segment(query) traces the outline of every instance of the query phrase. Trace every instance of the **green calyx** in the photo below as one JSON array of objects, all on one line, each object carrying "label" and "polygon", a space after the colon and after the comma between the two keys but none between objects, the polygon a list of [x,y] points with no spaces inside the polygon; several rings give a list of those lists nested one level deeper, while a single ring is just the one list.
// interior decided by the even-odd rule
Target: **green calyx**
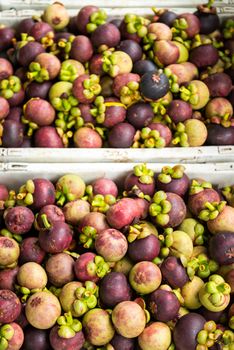
[{"label": "green calyx", "polygon": [[[61,292],[62,288],[56,288],[55,286],[51,286],[49,289],[49,293],[50,292],[56,296],[56,297],[60,297],[59,296]],[[66,251],[63,252],[66,253]]]},{"label": "green calyx", "polygon": [[158,236],[158,232],[156,228],[153,224],[150,223],[145,221],[142,221],[137,224],[131,225],[129,228],[127,236],[128,242],[131,243],[135,241],[137,239],[142,239],[147,237],[151,235],[152,234],[156,236]]},{"label": "green calyx", "polygon": [[94,282],[90,281],[86,281],[84,285],[84,286],[77,288],[75,292],[76,300],[74,301],[72,306],[74,310],[77,317],[79,317],[86,313],[87,311],[96,307],[98,300],[98,293],[99,289],[97,285]]},{"label": "green calyx", "polygon": [[164,73],[167,77],[169,81],[170,91],[173,93],[178,93],[180,91],[180,87],[178,83],[178,77],[174,74],[171,72],[170,68],[165,68],[164,71]]},{"label": "green calyx", "polygon": [[20,187],[19,192],[16,197],[17,199],[17,204],[20,205],[28,206],[32,205],[34,201],[33,196],[33,194],[35,190],[35,186],[33,180],[27,180],[27,182],[23,185]]},{"label": "green calyx", "polygon": [[90,275],[93,276],[97,276],[101,278],[103,278],[109,271],[110,273],[110,265],[105,261],[103,257],[97,255],[94,259],[94,262],[89,262],[87,266],[87,270]]},{"label": "green calyx", "polygon": [[179,227],[179,230],[181,230],[187,233],[192,240],[195,247],[196,246],[202,246],[207,239],[204,226],[197,220],[193,218],[185,218]]},{"label": "green calyx", "polygon": [[215,344],[220,338],[223,334],[223,331],[220,329],[218,329],[216,323],[213,321],[209,321],[205,323],[204,327],[197,335],[197,340],[198,346],[197,344],[196,350],[202,350],[202,348],[203,346],[203,349],[207,349],[215,345]]},{"label": "green calyx", "polygon": [[19,92],[21,89],[21,83],[20,79],[16,76],[13,75],[6,79],[1,80],[0,85],[0,96],[4,97],[5,99],[9,99],[13,97],[14,94]]},{"label": "green calyx", "polygon": [[[12,339],[14,335],[14,328],[9,324],[5,324],[0,327],[0,349],[6,349],[8,348],[8,341]],[[7,346],[6,348],[4,346],[5,343]]]},{"label": "green calyx", "polygon": [[142,129],[140,133],[140,137],[142,140],[142,148],[161,148],[165,147],[166,144],[164,138],[160,136],[160,132],[157,130],[153,130],[148,127],[146,127]]},{"label": "green calyx", "polygon": [[188,24],[185,18],[181,18],[179,19],[175,19],[174,23],[173,23],[174,25],[171,30],[172,30],[173,36],[173,40],[176,40],[177,37],[181,37],[184,40],[186,40],[188,37],[186,30],[188,28]]},{"label": "green calyx", "polygon": [[207,35],[204,35],[196,34],[193,39],[191,46],[191,49],[193,49],[202,45],[211,44],[213,44],[213,42],[211,38]]},{"label": "green calyx", "polygon": [[232,205],[234,202],[234,185],[232,186],[227,186],[222,189],[222,193],[225,198],[226,199],[228,203]]},{"label": "green calyx", "polygon": [[106,109],[105,101],[103,96],[99,96],[95,99],[93,108],[90,111],[91,115],[95,118],[98,123],[100,124],[104,123],[105,119],[105,115]]},{"label": "green calyx", "polygon": [[[169,105],[172,100],[172,95],[170,92],[166,94],[166,95],[159,99],[155,101],[150,103],[151,106],[155,115],[163,116],[164,118],[162,119],[165,119],[169,117],[169,116],[166,115],[166,109],[168,105]],[[168,124],[172,123],[170,117],[169,120],[166,120]]]},{"label": "green calyx", "polygon": [[192,182],[190,186],[189,193],[191,195],[193,195],[201,192],[205,190],[206,189],[212,189],[212,184],[208,182],[201,182],[196,180],[192,180]]},{"label": "green calyx", "polygon": [[105,11],[103,10],[99,10],[91,14],[91,16],[89,18],[89,22],[86,26],[86,29],[88,33],[91,33],[96,30],[97,27],[106,23],[107,15]]},{"label": "green calyx", "polygon": [[122,103],[128,106],[140,100],[141,98],[141,96],[139,90],[139,83],[134,81],[131,81],[126,85],[121,88],[120,95],[120,99]]},{"label": "green calyx", "polygon": [[151,197],[149,195],[145,195],[143,191],[136,185],[132,187],[131,190],[127,191],[124,191],[123,194],[124,197],[128,197],[139,198],[147,200],[149,202],[151,201]]},{"label": "green calyx", "polygon": [[26,287],[15,284],[15,287],[14,285],[17,294],[20,295],[20,299],[22,303],[25,303],[30,296],[31,295],[38,292],[45,290],[47,290],[46,288],[44,289],[37,288],[33,289],[30,289]]},{"label": "green calyx", "polygon": [[181,99],[187,102],[188,102],[193,105],[197,105],[200,97],[198,88],[193,84],[192,83],[187,86],[188,87],[183,86],[179,89],[180,93],[180,95]]},{"label": "green calyx", "polygon": [[53,46],[54,44],[54,32],[52,31],[47,33],[46,34],[41,40],[41,43],[44,48],[49,48]]},{"label": "green calyx", "polygon": [[177,165],[173,167],[167,166],[163,167],[160,174],[158,176],[158,180],[162,183],[167,184],[171,182],[173,178],[174,179],[179,179],[183,178],[184,174],[185,167],[180,165]]},{"label": "green calyx", "polygon": [[159,191],[154,194],[153,198],[152,203],[149,208],[149,212],[151,216],[155,219],[156,223],[160,225],[161,226],[166,226],[169,222],[170,219],[169,214],[172,208],[171,204],[167,199],[167,194],[163,191]]},{"label": "green calyx", "polygon": [[227,69],[233,66],[234,62],[234,55],[230,55],[230,54],[229,50],[225,50],[223,51],[219,50],[219,56],[222,61],[223,61],[225,69]]},{"label": "green calyx", "polygon": [[5,199],[4,206],[5,208],[12,207],[14,207],[16,203],[17,198],[16,197],[16,192],[14,190],[10,190],[8,194],[8,197],[6,201]]},{"label": "green calyx", "polygon": [[190,50],[191,49],[191,45],[192,41],[188,39],[185,39],[181,37],[176,35],[177,34],[174,34],[173,39],[174,42],[177,42],[183,45],[184,45],[184,47],[188,50]]},{"label": "green calyx", "polygon": [[113,196],[109,194],[104,196],[100,194],[96,194],[92,199],[90,203],[91,203],[92,211],[104,213],[106,213],[110,206],[112,205],[116,202],[116,198]]},{"label": "green calyx", "polygon": [[208,282],[206,282],[199,292],[199,299],[202,305],[206,307],[208,310],[213,311],[220,311],[224,310],[229,303],[230,299],[231,288],[229,284],[225,282],[225,280],[220,275],[214,274],[216,275],[211,275]]},{"label": "green calyx", "polygon": [[186,132],[186,126],[181,122],[179,122],[175,127],[175,131],[176,129],[172,143],[174,145],[180,145],[182,147],[189,147],[188,136]]},{"label": "green calyx", "polygon": [[154,173],[152,169],[148,169],[145,163],[143,164],[141,164],[134,166],[133,171],[134,175],[138,177],[140,182],[143,184],[152,184],[154,179]]},{"label": "green calyx", "polygon": [[234,19],[231,18],[227,20],[226,19],[225,24],[223,30],[223,35],[225,39],[232,39],[234,35]]},{"label": "green calyx", "polygon": [[234,316],[232,316],[229,320],[229,327],[234,330]]},{"label": "green calyx", "polygon": [[[56,130],[60,138],[61,139],[64,146],[64,147],[68,147],[69,143],[69,139],[73,136],[73,132],[71,130],[65,131],[60,127],[56,127]],[[56,124],[58,123],[57,119],[55,120]]]},{"label": "green calyx", "polygon": [[57,323],[59,326],[58,333],[59,337],[67,339],[73,338],[76,334],[82,330],[82,323],[78,320],[73,318],[71,312],[69,311],[70,312],[66,313],[62,316],[61,316],[57,319]]},{"label": "green calyx", "polygon": [[150,320],[150,313],[146,308],[146,303],[144,299],[140,297],[137,298],[133,301],[138,304],[141,307],[145,314],[146,323],[148,323]]},{"label": "green calyx", "polygon": [[[50,229],[51,227],[51,226],[50,222],[49,222],[46,214],[42,214],[41,213],[40,218],[43,224],[45,229]],[[36,218],[37,220],[37,217]]]},{"label": "green calyx", "polygon": [[63,63],[62,61],[61,68],[59,78],[60,80],[65,81],[72,82],[77,78],[79,74],[76,68],[73,64],[68,61],[64,61]]},{"label": "green calyx", "polygon": [[[84,122],[79,108],[78,105],[78,100],[72,95],[68,95],[70,96],[59,97],[55,97],[51,99],[51,103],[56,110],[57,111],[58,111],[55,122],[55,126],[59,129],[63,130],[59,132],[63,138],[65,133],[66,132],[74,127],[76,129],[82,126],[83,126]],[[72,137],[73,134],[69,135],[68,133],[66,137]]]},{"label": "green calyx", "polygon": [[136,34],[141,38],[145,37],[146,36],[148,31],[147,28],[150,23],[150,19],[149,21],[147,18],[133,14],[126,14],[124,18],[124,21],[126,25],[127,32],[130,34]]},{"label": "green calyx", "polygon": [[198,218],[204,221],[214,220],[220,213],[221,212],[222,212],[226,205],[226,202],[224,201],[220,201],[222,202],[211,202],[213,203],[207,202],[205,204],[205,209],[201,210],[198,216]]},{"label": "green calyx", "polygon": [[195,275],[203,279],[209,277],[210,275],[218,270],[219,266],[214,260],[210,260],[206,254],[199,254],[197,257],[193,258],[188,262],[186,267],[187,269],[187,273],[190,279],[192,280]]},{"label": "green calyx", "polygon": [[157,35],[154,33],[146,33],[148,34],[143,37],[143,49],[144,51],[148,51],[152,49],[155,42],[157,38]]},{"label": "green calyx", "polygon": [[19,243],[21,243],[23,239],[21,235],[17,234],[14,234],[10,232],[10,231],[5,228],[0,230],[0,235],[6,237],[12,238],[18,242]]},{"label": "green calyx", "polygon": [[62,54],[65,60],[69,58],[69,56],[72,46],[72,42],[74,41],[75,37],[74,35],[71,35],[68,39],[62,38],[57,42],[59,43],[54,43],[51,48],[50,51],[55,55],[57,55]]},{"label": "green calyx", "polygon": [[15,46],[18,50],[26,45],[27,43],[35,41],[35,38],[31,36],[30,36],[26,33],[21,33],[21,40],[15,43]]},{"label": "green calyx", "polygon": [[84,90],[83,91],[84,96],[88,99],[92,99],[95,96],[99,95],[101,91],[101,85],[99,84],[100,78],[100,77],[94,74],[91,74],[89,78],[84,80],[83,85]]},{"label": "green calyx", "polygon": [[27,77],[29,80],[30,81],[35,81],[39,83],[44,83],[42,82],[47,81],[50,79],[49,74],[46,68],[41,67],[40,63],[36,62],[31,62],[29,66],[29,70],[27,73]]}]

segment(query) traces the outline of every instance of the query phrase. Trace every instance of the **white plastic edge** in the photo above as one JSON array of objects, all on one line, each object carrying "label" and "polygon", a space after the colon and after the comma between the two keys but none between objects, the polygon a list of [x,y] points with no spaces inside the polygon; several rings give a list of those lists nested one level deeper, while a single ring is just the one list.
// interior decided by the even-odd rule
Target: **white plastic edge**
[{"label": "white plastic edge", "polygon": [[[96,149],[79,149],[75,148],[65,149],[50,149],[50,162],[55,163],[60,162],[69,163],[73,163],[77,162],[84,163],[88,161],[93,163],[122,162],[145,162],[152,163],[156,162],[161,163],[166,162],[175,163],[179,162],[184,164],[188,163],[223,162],[234,162],[234,146],[202,146],[204,147],[190,148],[176,148],[154,149],[112,149],[108,148]],[[22,149],[18,148],[2,148],[0,151],[0,162],[4,163],[15,162],[19,162],[23,159],[25,162],[32,163],[44,163],[48,156],[48,150],[45,148],[26,148]]]},{"label": "white plastic edge", "polygon": [[[53,181],[54,181],[64,174],[73,173],[79,174],[85,181],[87,183],[101,177],[107,177],[114,180],[121,181],[133,168],[136,163],[108,163],[104,164],[98,163],[95,164],[91,163],[80,164],[82,163],[65,163],[67,164],[57,163],[54,164],[50,163],[45,165],[36,163],[32,164],[22,163],[10,163],[6,164],[0,164],[1,179],[0,182],[7,185],[11,188],[16,188],[21,185],[27,180],[31,178],[44,177]],[[185,169],[186,174],[191,178],[199,177],[211,182],[216,185],[225,186],[233,184],[233,175],[234,163],[214,163],[210,164],[186,164]],[[173,164],[167,163],[160,164],[157,163],[147,165],[156,172],[159,172],[164,165],[169,165],[173,166]]]}]

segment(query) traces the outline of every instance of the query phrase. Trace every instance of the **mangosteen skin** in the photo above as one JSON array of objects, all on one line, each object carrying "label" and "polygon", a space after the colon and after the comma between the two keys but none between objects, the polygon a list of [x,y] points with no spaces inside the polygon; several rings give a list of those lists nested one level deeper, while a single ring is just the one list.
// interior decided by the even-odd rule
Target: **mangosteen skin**
[{"label": "mangosteen skin", "polygon": [[115,307],[119,302],[131,300],[131,290],[130,286],[126,277],[123,273],[117,272],[111,272],[105,276],[101,281],[99,289],[99,294],[102,302],[106,307],[111,308]]},{"label": "mangosteen skin", "polygon": [[148,72],[153,71],[157,71],[157,67],[152,61],[148,60],[140,60],[136,62],[135,62],[133,66],[133,73],[139,74],[141,76]]},{"label": "mangosteen skin", "polygon": [[223,265],[228,265],[234,263],[234,233],[228,232],[222,232],[224,233],[219,233],[215,235],[210,239],[209,244],[209,250],[211,258],[218,262],[218,264]]},{"label": "mangosteen skin", "polygon": [[173,337],[175,345],[177,350],[195,350],[197,345],[197,341],[196,338],[198,333],[202,330],[204,325],[206,321],[202,316],[196,313],[190,313],[180,318],[175,327],[173,333]]},{"label": "mangosteen skin", "polygon": [[160,267],[163,278],[172,288],[182,288],[189,280],[188,276],[185,269],[179,259],[175,257],[171,256],[171,257],[166,258],[163,262]]},{"label": "mangosteen skin", "polygon": [[208,134],[207,139],[206,141],[207,145],[221,145],[219,146],[226,145],[234,145],[234,127],[232,126],[226,128],[221,125],[217,124],[208,124],[207,127]]},{"label": "mangosteen skin", "polygon": [[159,289],[150,294],[149,299],[149,307],[153,316],[155,320],[162,322],[168,322],[172,320],[178,316],[178,314],[180,306],[180,302],[179,301],[173,292],[168,291]]},{"label": "mangosteen skin", "polygon": [[127,119],[129,123],[133,125],[136,129],[140,129],[150,124],[154,116],[153,110],[150,104],[139,102],[134,104],[127,109]]},{"label": "mangosteen skin", "polygon": [[131,260],[135,262],[146,261],[151,261],[159,255],[160,249],[160,244],[158,239],[155,235],[151,234],[150,235],[144,238],[138,239],[131,243],[129,243],[128,250],[128,254]]},{"label": "mangosteen skin", "polygon": [[166,75],[162,73],[158,72],[151,72],[153,71],[145,73],[141,78],[140,85],[140,90],[143,96],[146,100],[151,100],[153,101],[159,99],[164,96],[166,95],[169,90],[169,81]]}]

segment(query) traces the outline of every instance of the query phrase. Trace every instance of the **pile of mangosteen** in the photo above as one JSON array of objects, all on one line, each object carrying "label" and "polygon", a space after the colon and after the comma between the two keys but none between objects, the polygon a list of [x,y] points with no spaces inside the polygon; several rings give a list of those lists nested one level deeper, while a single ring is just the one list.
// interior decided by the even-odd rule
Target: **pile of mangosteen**
[{"label": "pile of mangosteen", "polygon": [[189,178],[182,166],[164,166],[160,173],[155,173],[144,164],[137,164],[131,172],[122,174],[122,181],[116,182],[109,178],[99,178],[88,184],[78,174],[66,174],[53,183],[45,178],[28,179],[18,190],[0,185],[1,224],[0,239],[0,350],[199,350],[233,350],[234,340],[234,305],[233,301],[234,285],[234,186],[220,187],[200,178]]},{"label": "pile of mangosteen", "polygon": [[99,148],[103,147],[122,148],[157,148],[179,146],[183,147],[209,145],[234,145],[233,105],[234,101],[233,79],[234,49],[234,21],[231,17],[221,23],[212,0],[207,4],[199,6],[196,12],[178,14],[168,10],[153,9],[151,16],[141,16],[130,12],[120,19],[108,18],[105,11],[95,6],[86,6],[80,9],[76,17],[70,17],[62,3],[55,3],[47,7],[41,17],[25,18],[14,27],[0,26],[0,142],[3,147],[58,147]]}]

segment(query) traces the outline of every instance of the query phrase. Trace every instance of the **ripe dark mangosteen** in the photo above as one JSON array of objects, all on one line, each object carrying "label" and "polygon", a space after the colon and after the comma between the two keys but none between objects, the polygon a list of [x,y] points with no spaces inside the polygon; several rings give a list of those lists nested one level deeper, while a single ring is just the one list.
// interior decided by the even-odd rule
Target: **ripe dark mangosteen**
[{"label": "ripe dark mangosteen", "polygon": [[160,289],[158,289],[149,295],[148,305],[154,319],[161,322],[168,322],[171,320],[175,319],[178,315],[179,310],[180,306],[180,303],[178,299],[175,294],[171,291],[164,290]]},{"label": "ripe dark mangosteen", "polygon": [[19,258],[20,264],[23,264],[27,262],[36,262],[37,264],[41,264],[44,259],[46,254],[44,250],[40,247],[39,242],[37,237],[28,237],[23,240],[21,245],[20,248],[20,256]]},{"label": "ripe dark mangosteen", "polygon": [[218,17],[217,12],[217,11],[215,7],[212,6],[212,1],[208,1],[210,2],[206,5],[202,4],[203,5],[198,5],[197,9],[199,9],[193,14],[195,15],[199,18],[200,24],[200,34],[210,34],[219,29],[220,25],[219,15]]},{"label": "ripe dark mangosteen", "polygon": [[196,338],[198,334],[203,328],[206,321],[202,316],[196,313],[190,313],[180,318],[175,327],[173,332],[173,336],[174,342],[177,348],[181,350],[186,350],[188,349],[195,350],[198,343],[197,342],[197,338]]},{"label": "ripe dark mangosteen", "polygon": [[126,52],[131,58],[133,62],[134,63],[142,59],[142,49],[141,47],[136,41],[132,40],[122,40],[117,47],[117,50]]},{"label": "ripe dark mangosteen", "polygon": [[20,122],[13,120],[5,120],[3,128],[2,141],[2,146],[5,147],[16,147],[14,148],[21,147],[21,146],[23,142],[23,136],[24,138],[23,131],[24,131],[23,124]]},{"label": "ripe dark mangosteen", "polygon": [[219,233],[215,235],[210,239],[209,244],[209,250],[211,258],[218,262],[221,265],[228,265],[234,263],[234,233],[228,232],[222,232],[224,233]]},{"label": "ripe dark mangosteen", "polygon": [[145,59],[147,60],[140,60],[134,63],[132,72],[140,75],[141,76],[148,72],[152,71],[156,71],[157,69],[157,67],[153,61]]},{"label": "ripe dark mangosteen", "polygon": [[174,123],[183,122],[188,119],[191,119],[192,117],[192,109],[191,105],[187,102],[186,102],[182,100],[176,99],[172,101],[167,108],[167,113]]},{"label": "ripe dark mangosteen", "polygon": [[169,90],[169,81],[166,75],[161,72],[160,71],[156,72],[151,71],[146,73],[141,77],[140,85],[140,89],[142,96],[146,99],[144,100],[153,101],[157,100],[160,98],[166,95]]},{"label": "ripe dark mangosteen", "polygon": [[97,27],[91,36],[91,41],[95,48],[102,46],[106,48],[104,49],[116,47],[119,44],[120,40],[120,32],[118,28],[114,25],[111,23],[106,23]]},{"label": "ripe dark mangosteen", "polygon": [[112,148],[130,148],[133,143],[134,138],[136,130],[135,129],[131,124],[124,122],[116,125],[111,129],[108,135],[108,145]]},{"label": "ripe dark mangosteen", "polygon": [[110,308],[111,308],[115,307],[119,302],[126,301],[131,299],[131,290],[126,277],[123,273],[117,272],[111,272],[108,274],[101,280],[99,289],[99,293],[102,303],[106,306]]},{"label": "ripe dark mangosteen", "polygon": [[159,254],[160,250],[160,244],[158,238],[153,234],[149,234],[148,236],[134,240],[134,241],[129,243],[128,248],[128,254],[130,258],[133,262],[147,261],[151,261],[156,258]]},{"label": "ripe dark mangosteen", "polygon": [[168,192],[172,192],[182,197],[185,195],[189,187],[190,181],[188,177],[184,172],[185,168],[182,166],[174,166],[173,168],[169,167],[163,167],[161,173],[157,175],[156,182],[156,187],[158,190],[162,190]]},{"label": "ripe dark mangosteen", "polygon": [[124,183],[124,190],[128,192],[133,192],[134,194],[134,190],[139,190],[144,193],[144,195],[152,196],[153,195],[155,191],[155,187],[154,172],[150,169],[147,168],[145,164],[140,164],[142,165],[135,166],[133,171],[128,174],[125,178]]},{"label": "ripe dark mangosteen", "polygon": [[7,27],[3,25],[2,25],[0,29],[0,52],[7,49],[11,46],[12,46],[12,40],[15,36],[15,30],[13,28]]},{"label": "ripe dark mangosteen", "polygon": [[16,206],[18,207],[8,208],[4,213],[4,218],[5,224],[8,230],[13,233],[16,234],[24,234],[30,231],[34,221],[34,215],[32,211],[28,208],[23,206]]},{"label": "ripe dark mangosteen", "polygon": [[204,80],[205,83],[208,87],[210,92],[210,96],[213,97],[224,97],[228,96],[232,89],[232,81],[230,77],[225,73],[214,73],[216,74],[212,74],[205,79]]},{"label": "ripe dark mangosteen", "polygon": [[134,350],[135,348],[135,339],[132,339],[126,338],[120,335],[116,334],[115,334],[110,343],[114,348],[116,350]]},{"label": "ripe dark mangosteen", "polygon": [[33,41],[27,43],[17,51],[17,60],[20,65],[24,67],[28,67],[28,66],[36,57],[38,55],[45,52],[45,50],[43,46],[39,43],[35,41]]},{"label": "ripe dark mangosteen", "polygon": [[41,83],[33,82],[29,83],[26,88],[26,95],[29,99],[34,98],[35,98],[47,99],[49,93],[50,87],[51,89],[52,83],[49,81],[48,81]]},{"label": "ripe dark mangosteen", "polygon": [[160,267],[162,275],[164,280],[166,280],[169,285],[173,288],[182,288],[189,280],[189,278],[186,272],[186,270],[183,266],[179,258],[178,258],[171,256],[166,258],[163,262]]},{"label": "ripe dark mangosteen", "polygon": [[206,68],[208,66],[212,66],[216,64],[219,58],[219,54],[217,49],[211,44],[207,44],[205,45],[201,45],[191,50],[190,54],[189,61],[194,64],[200,69],[202,68]]},{"label": "ripe dark mangosteen", "polygon": [[234,128],[233,126],[227,127],[225,127],[219,124],[208,124],[207,127],[208,134],[206,142],[209,145],[234,145]]},{"label": "ripe dark mangosteen", "polygon": [[166,10],[161,13],[161,15],[159,12],[159,15],[158,22],[163,23],[169,26],[170,27],[172,27],[174,22],[178,15],[174,12],[166,9]]},{"label": "ripe dark mangosteen", "polygon": [[23,347],[23,350],[31,350],[33,347],[33,349],[42,350],[51,350],[51,348],[49,342],[49,337],[48,333],[44,330],[37,329],[31,326],[28,326],[25,331]]},{"label": "ripe dark mangosteen", "polygon": [[138,102],[130,106],[127,110],[127,119],[129,123],[133,125],[136,129],[140,129],[150,124],[154,116],[153,110],[150,104],[142,102]]}]

